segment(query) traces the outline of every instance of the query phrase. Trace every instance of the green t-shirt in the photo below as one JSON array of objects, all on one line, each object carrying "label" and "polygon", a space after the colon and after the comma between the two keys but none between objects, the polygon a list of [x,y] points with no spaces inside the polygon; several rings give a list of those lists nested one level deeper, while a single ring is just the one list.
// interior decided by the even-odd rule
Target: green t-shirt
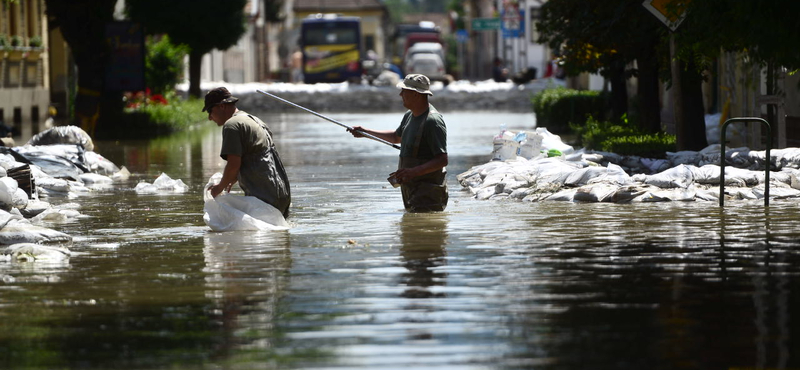
[{"label": "green t-shirt", "polygon": [[394,133],[401,138],[401,146],[400,157],[413,157],[413,148],[415,143],[418,130],[424,119],[426,119],[418,153],[417,158],[426,159],[430,159],[437,155],[447,152],[447,132],[445,123],[442,116],[433,105],[429,104],[429,111],[415,118],[410,110],[404,115],[400,125]]},{"label": "green t-shirt", "polygon": [[227,155],[231,154],[243,157],[252,154],[258,154],[262,153],[271,147],[272,141],[266,130],[261,127],[260,120],[256,117],[251,118],[246,112],[240,110],[227,120],[223,126],[222,133],[223,141],[220,156],[227,161]]}]

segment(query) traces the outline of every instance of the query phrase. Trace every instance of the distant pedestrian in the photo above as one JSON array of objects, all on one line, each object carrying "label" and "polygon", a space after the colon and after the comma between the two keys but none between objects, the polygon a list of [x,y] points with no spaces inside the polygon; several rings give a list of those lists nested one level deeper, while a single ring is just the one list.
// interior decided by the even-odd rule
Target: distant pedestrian
[{"label": "distant pedestrian", "polygon": [[504,63],[502,59],[498,57],[494,58],[493,75],[493,80],[496,82],[507,82],[509,72],[507,68],[505,68]]},{"label": "distant pedestrian", "polygon": [[304,80],[303,69],[302,71],[303,65],[303,55],[300,50],[296,50],[291,56],[291,82],[296,83],[302,83]]},{"label": "distant pedestrian", "polygon": [[442,116],[433,105],[428,102],[428,97],[433,95],[430,89],[430,80],[426,76],[418,74],[409,74],[396,86],[402,89],[400,94],[405,108],[409,109],[402,118],[400,125],[396,130],[380,131],[366,129],[360,126],[354,126],[349,132],[355,137],[363,137],[362,133],[367,133],[392,143],[401,143],[401,149],[398,170],[390,174],[389,180],[400,184],[405,210],[412,212],[444,211],[448,201],[448,193],[446,183],[446,167],[448,163],[446,126]]},{"label": "distant pedestrian", "polygon": [[238,100],[224,87],[219,87],[207,92],[203,112],[208,112],[208,118],[222,128],[223,141],[220,155],[226,162],[220,183],[210,188],[211,196],[216,197],[224,190],[228,192],[237,181],[246,195],[255,197],[273,206],[287,218],[291,199],[289,181],[273,140],[273,135],[265,123],[258,118],[238,109],[235,104]]}]

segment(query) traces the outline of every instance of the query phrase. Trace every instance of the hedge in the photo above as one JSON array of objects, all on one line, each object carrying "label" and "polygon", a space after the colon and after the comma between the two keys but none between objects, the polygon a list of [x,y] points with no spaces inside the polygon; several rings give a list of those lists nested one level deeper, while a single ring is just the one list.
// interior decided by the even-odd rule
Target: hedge
[{"label": "hedge", "polygon": [[552,133],[564,133],[569,132],[570,124],[581,126],[585,124],[589,116],[605,120],[608,104],[606,95],[596,91],[576,90],[564,88],[556,88],[543,91],[533,96],[531,100],[536,117],[538,127],[545,127]]}]

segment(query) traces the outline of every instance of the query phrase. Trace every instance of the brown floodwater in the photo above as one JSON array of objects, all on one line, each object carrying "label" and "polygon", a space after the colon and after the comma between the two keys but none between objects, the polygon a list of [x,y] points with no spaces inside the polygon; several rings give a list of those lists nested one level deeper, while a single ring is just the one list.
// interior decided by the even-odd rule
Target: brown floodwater
[{"label": "brown floodwater", "polygon": [[[456,183],[455,175],[489,160],[493,136],[502,122],[514,131],[533,127],[533,115],[478,112],[444,115],[449,131],[449,205],[445,213],[405,214],[399,192],[384,180],[396,166],[398,150],[364,139],[356,140],[339,127],[307,114],[260,115],[272,127],[292,184],[291,230],[278,232],[211,232],[203,223],[202,189],[211,174],[222,170],[219,129],[210,122],[174,136],[139,142],[98,142],[96,151],[133,172],[132,178],[109,189],[72,199],[48,198],[54,204],[78,202],[83,218],[45,225],[73,235],[72,256],[67,264],[0,263],[0,369],[423,369],[781,369],[800,368],[800,290],[800,200],[773,200],[767,210],[761,201],[728,201],[723,210],[714,202],[603,204],[475,200]],[[138,195],[132,190],[138,181],[152,182],[162,172],[190,186],[184,194]],[[330,114],[344,123],[394,130],[401,114]]]}]

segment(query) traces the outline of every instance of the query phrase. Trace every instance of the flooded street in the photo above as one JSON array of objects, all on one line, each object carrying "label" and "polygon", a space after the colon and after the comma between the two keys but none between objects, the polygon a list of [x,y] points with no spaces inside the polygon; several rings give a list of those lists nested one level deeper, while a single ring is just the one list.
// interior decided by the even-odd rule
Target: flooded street
[{"label": "flooded street", "polygon": [[[405,214],[400,194],[385,179],[397,166],[398,150],[369,140],[352,138],[344,129],[308,114],[270,115],[255,111],[271,127],[292,184],[291,231],[212,233],[203,222],[202,190],[211,175],[222,170],[220,130],[211,121],[192,131],[147,142],[97,142],[95,151],[134,174],[111,190],[73,199],[47,198],[52,204],[79,203],[82,219],[45,225],[75,237],[69,264],[0,263],[0,368],[175,369],[661,369],[800,368],[800,292],[800,231],[797,200],[773,200],[765,211],[762,201],[728,201],[723,210],[714,202],[679,202],[626,204],[474,200],[457,182],[454,176],[490,159],[493,137],[502,122],[511,130],[531,129],[535,123],[533,114],[477,112],[444,115],[448,130],[450,204],[444,213]],[[162,172],[189,185],[185,194],[141,195],[132,190],[138,181],[152,182]],[[378,129],[395,129],[402,114],[329,114],[343,123]]]}]

